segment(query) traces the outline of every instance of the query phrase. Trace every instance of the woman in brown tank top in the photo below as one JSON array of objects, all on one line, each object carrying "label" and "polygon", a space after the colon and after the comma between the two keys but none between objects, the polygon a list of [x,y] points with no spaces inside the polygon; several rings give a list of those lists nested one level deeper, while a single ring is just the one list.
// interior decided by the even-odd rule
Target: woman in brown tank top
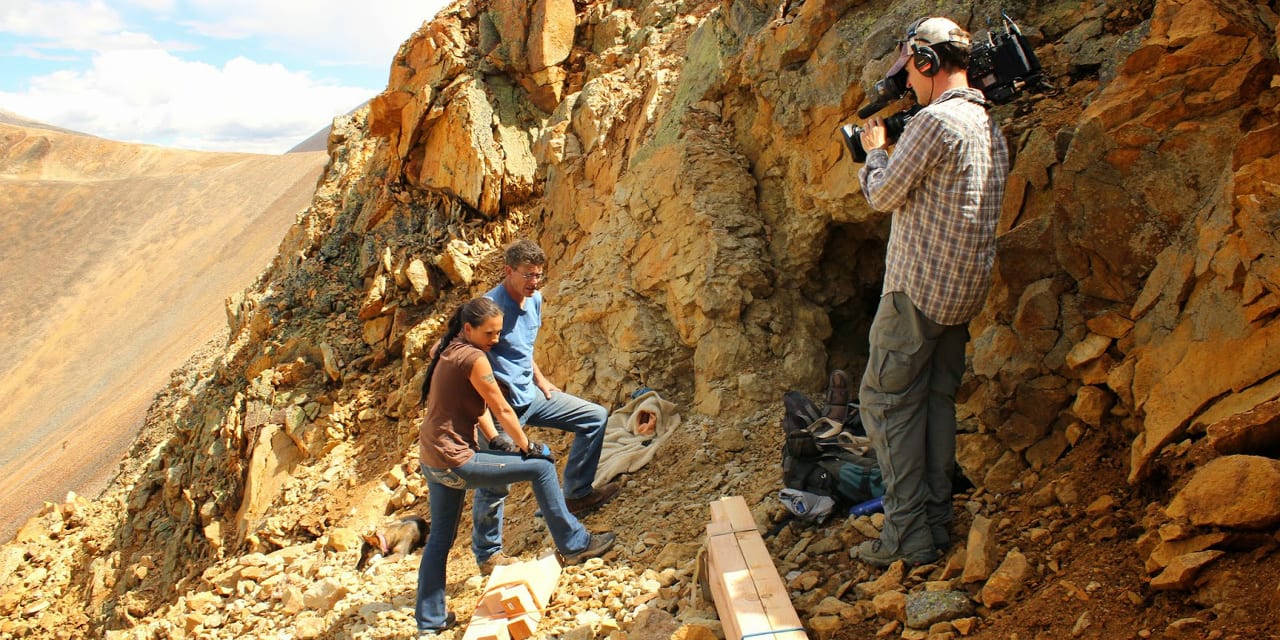
[{"label": "woman in brown tank top", "polygon": [[[460,306],[449,321],[447,333],[436,346],[425,380],[426,407],[419,431],[420,467],[428,481],[432,527],[420,563],[415,615],[419,631],[440,631],[456,625],[456,616],[445,607],[446,564],[448,552],[455,541],[466,489],[505,487],[514,482],[529,481],[557,550],[568,565],[606,553],[616,541],[613,533],[590,534],[567,509],[552,455],[546,445],[530,442],[497,384],[485,353],[500,339],[503,313],[494,302],[481,296]],[[508,450],[480,449],[477,443],[477,428],[495,445]],[[494,418],[508,437],[500,438],[494,423]]]}]

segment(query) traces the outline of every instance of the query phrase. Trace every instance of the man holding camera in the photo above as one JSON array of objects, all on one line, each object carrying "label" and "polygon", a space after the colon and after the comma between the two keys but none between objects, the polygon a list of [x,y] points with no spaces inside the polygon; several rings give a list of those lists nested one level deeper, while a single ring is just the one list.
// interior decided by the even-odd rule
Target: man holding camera
[{"label": "man holding camera", "polygon": [[855,557],[880,568],[901,560],[912,566],[934,561],[949,542],[948,525],[952,519],[951,480],[955,462],[955,394],[964,371],[968,321],[980,311],[990,287],[995,251],[995,235],[1009,163],[1007,145],[982,93],[968,84],[970,35],[948,18],[932,17],[917,21],[908,31],[897,60],[885,77],[906,73],[905,85],[923,108],[908,121],[891,157],[882,119],[870,118],[860,135],[867,157],[858,179],[871,207],[892,214],[883,293],[869,334],[870,350],[859,393],[862,418],[877,454],[885,482],[885,522],[880,540],[866,541],[856,549]]}]

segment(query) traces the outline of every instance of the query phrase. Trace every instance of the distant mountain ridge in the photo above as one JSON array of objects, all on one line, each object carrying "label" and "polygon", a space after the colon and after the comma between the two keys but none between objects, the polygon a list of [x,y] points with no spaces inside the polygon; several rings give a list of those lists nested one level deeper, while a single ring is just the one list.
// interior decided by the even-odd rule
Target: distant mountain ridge
[{"label": "distant mountain ridge", "polygon": [[288,154],[321,151],[327,150],[328,138],[331,130],[331,126],[326,126],[310,136],[287,151]]},{"label": "distant mountain ridge", "polygon": [[70,130],[29,119],[20,115],[0,109],[0,123],[5,124],[23,127],[45,129],[64,133],[94,137],[87,134]]},{"label": "distant mountain ridge", "polygon": [[[298,153],[314,151],[326,151],[328,146],[328,139],[333,126],[331,124],[321,129],[287,151],[286,153]],[[368,104],[367,101],[343,115],[349,116]]]},{"label": "distant mountain ridge", "polygon": [[151,399],[171,370],[225,329],[224,300],[251,283],[269,263],[284,232],[310,201],[327,156],[314,152],[268,155],[198,152],[116,142],[46,125],[4,111],[0,116],[0,316],[0,398],[0,464],[11,481],[0,493],[0,533],[6,536],[44,500],[61,500],[69,490],[92,494],[114,471],[120,455],[129,445]]},{"label": "distant mountain ridge", "polygon": [[[74,135],[89,137],[97,137],[90,134],[60,127],[30,119],[18,114],[0,109],[0,124],[36,129],[42,129]],[[326,151],[331,125],[326,125],[285,152],[287,154]],[[367,101],[348,113],[352,113],[365,105]]]}]

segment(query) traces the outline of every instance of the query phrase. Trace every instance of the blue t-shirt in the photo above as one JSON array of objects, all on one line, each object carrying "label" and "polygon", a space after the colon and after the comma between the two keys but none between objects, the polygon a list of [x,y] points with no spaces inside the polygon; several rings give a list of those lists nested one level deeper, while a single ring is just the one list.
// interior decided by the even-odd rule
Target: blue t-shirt
[{"label": "blue t-shirt", "polygon": [[508,293],[503,285],[500,284],[484,295],[499,305],[503,313],[503,327],[498,344],[492,347],[487,354],[497,380],[509,390],[508,400],[514,408],[521,409],[531,404],[539,391],[533,381],[533,359],[534,345],[541,322],[542,294],[538,291],[524,301],[523,309]]}]

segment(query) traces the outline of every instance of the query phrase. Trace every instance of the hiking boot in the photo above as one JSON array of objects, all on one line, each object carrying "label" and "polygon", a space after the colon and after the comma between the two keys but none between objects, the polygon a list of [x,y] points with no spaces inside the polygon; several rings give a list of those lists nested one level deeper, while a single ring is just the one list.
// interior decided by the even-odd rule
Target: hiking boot
[{"label": "hiking boot", "polygon": [[933,545],[937,550],[942,551],[947,549],[950,544],[950,536],[947,527],[942,525],[934,525],[930,527]]},{"label": "hiking boot", "polygon": [[490,556],[489,558],[479,564],[479,570],[481,575],[490,575],[495,567],[509,565],[517,563],[517,559],[510,557],[500,551]]},{"label": "hiking boot", "polygon": [[423,629],[419,629],[417,636],[418,639],[433,638],[440,633],[453,628],[457,625],[457,619],[454,612],[448,611],[445,622],[442,626]]},{"label": "hiking boot", "polygon": [[900,560],[908,567],[913,567],[931,563],[937,559],[937,553],[935,549],[931,548],[905,554],[893,553],[884,548],[879,539],[862,542],[855,550],[854,558],[878,568],[885,568]]},{"label": "hiking boot", "polygon": [[565,498],[566,506],[574,516],[579,516],[599,508],[616,496],[620,488],[616,482],[610,482],[599,488],[593,488],[589,494],[580,498]]},{"label": "hiking boot", "polygon": [[612,548],[616,541],[616,535],[611,532],[599,534],[590,534],[590,538],[587,546],[583,550],[573,553],[561,555],[565,565],[571,565],[578,564],[588,559],[601,556]]},{"label": "hiking boot", "polygon": [[836,369],[830,375],[826,398],[825,416],[842,426],[848,414],[851,399],[850,378],[844,370]]}]

